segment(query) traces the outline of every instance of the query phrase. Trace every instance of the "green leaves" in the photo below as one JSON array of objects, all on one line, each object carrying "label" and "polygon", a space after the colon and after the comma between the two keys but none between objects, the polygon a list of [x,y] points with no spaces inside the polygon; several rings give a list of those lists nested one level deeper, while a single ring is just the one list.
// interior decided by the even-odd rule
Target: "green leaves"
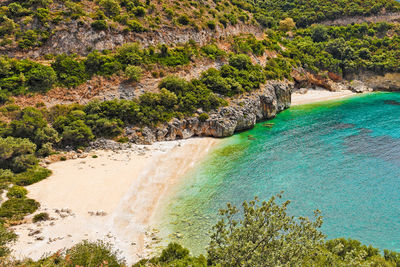
[{"label": "green leaves", "polygon": [[256,198],[252,201],[242,203],[242,211],[228,203],[226,209],[221,210],[222,219],[214,226],[210,244],[207,250],[209,258],[207,259],[213,264],[220,264],[223,266],[264,266],[295,265],[300,264],[312,253],[316,251],[323,241],[323,234],[318,230],[322,224],[322,219],[318,210],[316,211],[314,221],[304,218],[295,218],[285,213],[290,202],[285,202],[279,205],[275,200],[281,196],[277,195],[269,200],[261,202]]}]

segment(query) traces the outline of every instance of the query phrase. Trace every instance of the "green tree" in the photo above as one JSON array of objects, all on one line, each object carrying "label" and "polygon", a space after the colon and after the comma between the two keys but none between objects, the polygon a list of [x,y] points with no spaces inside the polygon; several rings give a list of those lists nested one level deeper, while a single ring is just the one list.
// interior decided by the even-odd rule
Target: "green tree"
[{"label": "green tree", "polygon": [[27,80],[27,84],[30,90],[36,92],[47,92],[55,84],[57,76],[53,69],[50,67],[39,64],[35,64],[35,67],[30,70],[26,75]]},{"label": "green tree", "polygon": [[288,215],[286,211],[290,202],[287,201],[279,205],[275,201],[281,197],[279,194],[277,197],[273,197],[268,201],[260,202],[257,198],[249,202],[244,201],[242,205],[243,209],[242,214],[236,206],[228,204],[226,209],[219,211],[223,218],[213,227],[213,232],[209,246],[207,250],[209,263],[224,266],[286,266],[301,265],[309,256],[318,251],[318,247],[322,245],[324,236],[318,229],[322,226],[322,220],[319,211],[315,211],[315,220],[311,221],[307,218],[302,217],[296,218]]},{"label": "green tree", "polygon": [[328,32],[326,27],[322,25],[318,25],[316,26],[311,28],[311,35],[314,42],[322,42],[327,40],[328,38]]},{"label": "green tree", "polygon": [[279,24],[279,29],[284,32],[287,32],[293,30],[296,26],[296,25],[292,18],[287,18],[285,19],[280,21]]},{"label": "green tree", "polygon": [[57,56],[55,61],[52,65],[52,67],[57,74],[58,79],[60,83],[68,87],[75,87],[86,81],[88,76],[85,70],[85,66],[83,62],[76,60],[74,56],[70,56],[65,54],[62,54]]}]

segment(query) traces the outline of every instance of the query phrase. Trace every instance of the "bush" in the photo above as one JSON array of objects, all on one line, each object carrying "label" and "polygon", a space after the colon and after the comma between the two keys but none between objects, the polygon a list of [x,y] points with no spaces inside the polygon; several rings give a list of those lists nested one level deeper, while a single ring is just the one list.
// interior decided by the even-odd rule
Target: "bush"
[{"label": "bush", "polygon": [[252,65],[250,57],[244,54],[237,54],[239,55],[234,55],[229,58],[229,65],[240,70],[245,70],[247,69]]},{"label": "bush", "polygon": [[170,243],[167,247],[167,248],[163,250],[161,255],[159,258],[160,261],[164,263],[167,263],[176,260],[184,259],[184,258],[189,256],[189,250],[188,250],[184,248],[180,245],[176,243]]},{"label": "bush", "polygon": [[184,25],[188,25],[190,21],[187,15],[183,15],[179,16],[177,20],[179,24]]},{"label": "bush", "polygon": [[104,31],[108,29],[108,25],[106,21],[107,20],[95,20],[95,21],[91,23],[91,26],[94,30],[99,31]]},{"label": "bush", "polygon": [[209,44],[207,45],[206,45],[201,48],[202,52],[210,58],[212,59],[216,59],[221,58],[224,56],[225,56],[225,52],[223,50],[219,49],[217,45],[213,44]]},{"label": "bush", "polygon": [[118,256],[118,252],[112,251],[111,245],[102,241],[90,242],[86,240],[74,246],[66,251],[66,254],[72,266],[103,266],[106,261],[107,266],[120,266],[124,264],[124,261]]},{"label": "bush", "polygon": [[83,62],[76,60],[74,56],[69,56],[65,54],[62,54],[57,56],[55,61],[52,66],[57,75],[59,82],[63,85],[69,87],[75,87],[81,84],[87,80],[88,76],[85,70],[85,66]]},{"label": "bush", "polygon": [[144,32],[145,30],[145,29],[140,22],[139,22],[135,20],[129,20],[127,23],[127,25],[132,31],[137,33]]},{"label": "bush", "polygon": [[81,120],[76,120],[64,127],[61,135],[62,137],[62,142],[64,145],[79,146],[84,146],[88,145],[88,143],[94,139],[94,136],[90,128]]},{"label": "bush", "polygon": [[28,192],[24,187],[16,185],[10,188],[7,193],[7,197],[10,198],[21,198],[25,197]]},{"label": "bush", "polygon": [[138,6],[140,7],[136,7],[133,11],[133,12],[136,16],[141,17],[145,15],[146,13],[146,9],[144,7]]},{"label": "bush", "polygon": [[141,80],[142,74],[142,69],[140,67],[131,65],[128,65],[125,70],[125,73],[128,78],[132,81],[135,82],[139,82]]},{"label": "bush", "polygon": [[285,19],[280,21],[279,24],[279,29],[284,32],[287,32],[293,30],[296,26],[296,25],[292,18],[287,18]]},{"label": "bush", "polygon": [[109,17],[114,17],[120,14],[120,6],[118,2],[114,0],[101,0],[99,3],[99,4],[102,8],[103,9],[105,14]]},{"label": "bush", "polygon": [[212,20],[208,21],[207,22],[207,27],[212,30],[215,30],[216,28],[216,22]]},{"label": "bush", "polygon": [[45,168],[39,166],[35,166],[37,167],[29,169],[27,171],[22,173],[16,174],[13,178],[13,182],[18,185],[23,186],[25,186],[33,184],[42,180],[48,177],[51,173],[51,171]]},{"label": "bush", "polygon": [[209,119],[209,115],[207,113],[203,113],[198,116],[199,121],[204,122]]},{"label": "bush", "polygon": [[29,71],[28,71],[26,75],[27,83],[31,91],[38,92],[46,92],[50,89],[52,88],[56,81],[56,74],[52,68],[48,66],[46,66],[39,64],[35,64],[33,68]]},{"label": "bush", "polygon": [[0,218],[17,219],[15,220],[21,219],[26,215],[30,214],[34,212],[40,207],[39,203],[32,199],[22,198],[13,198],[6,201],[1,205],[0,210]]},{"label": "bush", "polygon": [[32,157],[36,149],[36,145],[31,142],[27,139],[16,138],[12,137],[2,138],[0,136],[0,166],[5,169],[9,169],[14,172],[19,172],[23,171],[37,163],[35,160],[32,160]]},{"label": "bush", "polygon": [[326,27],[322,25],[316,25],[318,26],[314,26],[311,30],[311,35],[314,42],[323,42],[327,40],[329,36],[328,37],[328,32]]},{"label": "bush", "polygon": [[32,220],[33,222],[34,223],[42,221],[46,221],[50,219],[50,217],[48,213],[44,212],[42,213],[36,214],[33,218]]},{"label": "bush", "polygon": [[164,88],[178,95],[184,94],[188,89],[188,82],[184,79],[180,78],[176,76],[168,76],[161,81],[158,87],[161,89]]}]

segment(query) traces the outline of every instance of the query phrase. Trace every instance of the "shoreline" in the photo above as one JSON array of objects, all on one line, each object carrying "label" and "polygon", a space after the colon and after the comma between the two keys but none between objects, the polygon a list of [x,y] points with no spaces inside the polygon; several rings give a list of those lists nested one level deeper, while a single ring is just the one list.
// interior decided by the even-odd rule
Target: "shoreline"
[{"label": "shoreline", "polygon": [[[151,254],[155,246],[159,245],[160,241],[157,236],[157,230],[152,227],[157,224],[156,213],[163,206],[162,202],[168,194],[194,166],[206,156],[210,150],[223,140],[209,137],[206,138],[191,138],[183,140],[158,142],[151,145],[133,145],[130,149],[113,151],[107,150],[95,150],[90,152],[88,157],[73,159],[52,163],[48,167],[53,173],[50,177],[40,182],[27,187],[29,192],[28,197],[35,199],[42,205],[35,214],[42,212],[48,212],[52,220],[34,224],[30,221],[33,215],[27,216],[28,223],[11,227],[20,236],[12,247],[14,257],[21,259],[28,257],[36,260],[47,254],[51,254],[63,249],[68,248],[84,240],[94,241],[103,240],[111,243],[122,255],[130,265]],[[307,104],[339,99],[358,94],[348,91],[333,92],[325,90],[308,90],[305,94],[297,93],[292,94],[292,106]]]},{"label": "shoreline", "polygon": [[324,90],[320,89],[309,89],[306,93],[302,94],[303,93],[296,92],[292,94],[292,99],[291,106],[294,106],[310,104],[327,101],[333,100],[337,100],[357,95],[360,95],[360,93],[356,93],[349,90],[344,90],[335,92],[333,91]]},{"label": "shoreline", "polygon": [[[98,158],[89,157],[57,162],[48,166],[54,172],[51,176],[42,181],[27,187],[29,192],[28,196],[38,201],[42,205],[35,214],[42,212],[48,212],[52,220],[33,224],[32,222],[11,227],[20,236],[12,247],[14,258],[21,259],[28,257],[35,260],[47,255],[72,246],[83,240],[88,240],[92,241],[101,240],[111,243],[114,247],[129,264],[135,263],[152,252],[152,248],[160,242],[156,236],[157,232],[153,227],[157,211],[170,190],[177,184],[184,175],[194,167],[196,162],[201,161],[213,147],[222,141],[214,138],[193,138],[185,140],[161,142],[148,146],[133,145],[133,149],[118,151],[97,150],[90,153]],[[29,222],[34,215],[30,215],[26,217]]]}]

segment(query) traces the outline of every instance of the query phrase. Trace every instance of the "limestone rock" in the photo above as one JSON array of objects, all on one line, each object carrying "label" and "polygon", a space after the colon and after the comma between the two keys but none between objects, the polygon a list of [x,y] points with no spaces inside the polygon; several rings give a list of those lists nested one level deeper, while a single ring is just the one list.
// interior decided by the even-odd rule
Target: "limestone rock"
[{"label": "limestone rock", "polygon": [[357,80],[353,80],[350,84],[350,90],[354,91],[353,92],[359,93],[370,92],[374,90],[372,88],[367,86],[364,82]]}]

